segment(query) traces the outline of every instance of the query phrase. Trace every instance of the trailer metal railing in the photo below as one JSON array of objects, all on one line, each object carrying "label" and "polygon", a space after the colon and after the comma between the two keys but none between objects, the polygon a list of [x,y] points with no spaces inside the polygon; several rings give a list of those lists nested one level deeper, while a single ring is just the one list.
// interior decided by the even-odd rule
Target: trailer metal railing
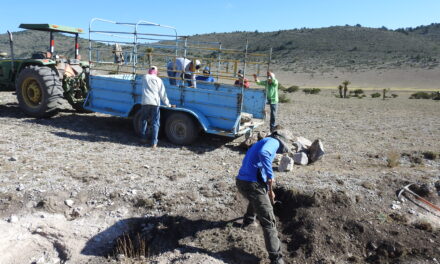
[{"label": "trailer metal railing", "polygon": [[[239,69],[250,84],[254,80],[248,72],[266,76],[263,68],[269,70],[271,65],[272,49],[267,54],[263,53],[249,52],[249,45],[247,41],[243,49],[236,49],[224,48],[221,42],[207,41],[196,41],[187,36],[178,36],[177,30],[173,27],[142,20],[135,23],[118,22],[99,18],[95,18],[90,21],[89,28],[89,60],[92,74],[96,72],[110,74],[145,74],[152,65],[157,65],[160,78],[176,79],[180,80],[182,85],[186,85],[187,80],[183,78],[183,71],[167,69],[167,63],[181,57],[194,61],[199,59],[204,66],[208,66],[212,75],[219,84],[231,84],[230,80],[236,80]],[[173,77],[165,75],[166,71],[179,72],[182,77]]]}]

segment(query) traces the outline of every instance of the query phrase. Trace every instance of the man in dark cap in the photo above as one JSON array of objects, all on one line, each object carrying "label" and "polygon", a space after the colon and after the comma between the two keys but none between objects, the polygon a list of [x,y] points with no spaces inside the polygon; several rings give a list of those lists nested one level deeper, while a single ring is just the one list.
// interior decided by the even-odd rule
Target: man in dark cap
[{"label": "man in dark cap", "polygon": [[284,264],[280,247],[280,241],[278,237],[275,218],[272,205],[275,200],[275,195],[273,191],[273,186],[275,182],[275,176],[272,167],[272,163],[277,153],[283,154],[290,152],[289,138],[286,132],[277,125],[271,135],[255,143],[248,151],[243,161],[236,180],[236,184],[239,191],[249,202],[243,221],[243,226],[247,226],[254,223],[256,217],[259,221],[263,230],[265,240],[265,244],[272,264]]}]

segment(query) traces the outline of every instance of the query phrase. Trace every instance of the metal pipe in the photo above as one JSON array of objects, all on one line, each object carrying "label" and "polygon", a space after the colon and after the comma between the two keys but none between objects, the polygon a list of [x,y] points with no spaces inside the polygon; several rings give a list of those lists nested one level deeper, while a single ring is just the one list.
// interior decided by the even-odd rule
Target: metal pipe
[{"label": "metal pipe", "polygon": [[53,36],[53,31],[50,31],[50,50],[52,57],[54,54],[54,48],[55,44]]},{"label": "metal pipe", "polygon": [[217,81],[219,80],[219,76],[221,64],[221,55],[222,47],[222,43],[219,44],[218,56],[218,60],[217,73]]},{"label": "metal pipe", "polygon": [[270,71],[270,68],[272,56],[272,52],[273,50],[271,46],[269,56],[268,67],[268,71]]},{"label": "metal pipe", "polygon": [[78,59],[79,55],[79,42],[78,40],[79,34],[75,34],[75,59]]},{"label": "metal pipe", "polygon": [[11,71],[13,75],[15,73],[14,60],[15,56],[14,55],[13,40],[13,36],[11,32],[9,31],[7,31],[9,38],[10,45],[11,57]]}]

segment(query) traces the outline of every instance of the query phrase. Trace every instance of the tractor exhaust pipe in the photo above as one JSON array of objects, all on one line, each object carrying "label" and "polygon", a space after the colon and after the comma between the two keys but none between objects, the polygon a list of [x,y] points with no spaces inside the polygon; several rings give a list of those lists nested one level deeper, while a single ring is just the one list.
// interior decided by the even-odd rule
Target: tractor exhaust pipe
[{"label": "tractor exhaust pipe", "polygon": [[13,38],[12,34],[9,30],[7,31],[9,38],[11,54],[11,69],[12,73],[15,73],[14,64],[14,55],[13,42]]}]

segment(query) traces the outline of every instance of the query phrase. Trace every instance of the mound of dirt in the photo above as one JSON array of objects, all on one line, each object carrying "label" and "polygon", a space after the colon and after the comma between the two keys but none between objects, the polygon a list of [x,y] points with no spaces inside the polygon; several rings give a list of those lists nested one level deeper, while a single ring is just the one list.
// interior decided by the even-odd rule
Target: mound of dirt
[{"label": "mound of dirt", "polygon": [[[370,213],[363,210],[366,206],[353,201],[346,193],[325,189],[307,192],[279,186],[275,191],[279,201],[275,206],[274,210],[278,220],[278,228],[283,247],[284,257],[287,263],[428,263],[440,255],[440,248],[433,246],[433,242],[439,240],[439,231],[428,231],[409,225],[395,214],[381,219],[372,218]],[[261,228],[242,229],[237,218],[230,221],[209,221],[201,219],[194,220],[187,216],[165,216],[133,219],[131,230],[116,241],[109,255],[114,256],[122,255],[138,258],[142,256],[151,258],[165,253],[174,255],[202,252],[226,263],[257,263],[267,258]],[[413,238],[428,236],[433,238],[421,241]],[[177,250],[178,254],[169,253]]]}]

